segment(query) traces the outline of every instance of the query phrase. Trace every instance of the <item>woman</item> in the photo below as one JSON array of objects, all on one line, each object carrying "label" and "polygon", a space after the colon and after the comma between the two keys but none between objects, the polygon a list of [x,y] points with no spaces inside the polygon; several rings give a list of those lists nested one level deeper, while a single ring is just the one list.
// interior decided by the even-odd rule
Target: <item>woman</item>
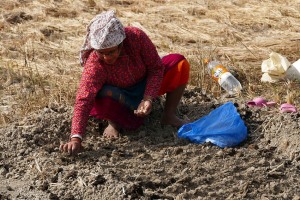
[{"label": "woman", "polygon": [[120,129],[136,129],[143,124],[143,119],[151,112],[153,100],[160,95],[167,94],[164,111],[162,116],[161,123],[178,127],[182,126],[185,122],[176,116],[176,110],[188,81],[189,75],[189,64],[183,56],[179,54],[171,54],[164,57],[160,58],[155,47],[147,35],[140,29],[133,27],[123,27],[122,23],[115,16],[115,11],[107,11],[98,15],[92,20],[87,29],[87,34],[80,55],[81,63],[84,68],[77,95],[72,122],[71,138],[69,142],[60,146],[60,150],[74,154],[78,153],[81,147],[81,143],[87,124],[89,116],[93,116],[99,119],[103,119],[108,121],[108,126],[103,133],[104,137],[115,138],[119,136]]}]

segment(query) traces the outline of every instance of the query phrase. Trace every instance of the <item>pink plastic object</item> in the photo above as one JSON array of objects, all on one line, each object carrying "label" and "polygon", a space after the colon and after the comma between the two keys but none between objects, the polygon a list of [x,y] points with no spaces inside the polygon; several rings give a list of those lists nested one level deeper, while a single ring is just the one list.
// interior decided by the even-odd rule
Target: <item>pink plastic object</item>
[{"label": "pink plastic object", "polygon": [[293,105],[291,104],[285,103],[281,105],[280,108],[280,112],[283,113],[287,113],[285,112],[290,113],[296,113],[297,112],[297,108]]},{"label": "pink plastic object", "polygon": [[257,97],[255,98],[251,101],[250,100],[247,104],[247,106],[252,107],[265,107],[263,106],[270,107],[276,105],[276,102],[266,102],[268,101],[261,97]]}]

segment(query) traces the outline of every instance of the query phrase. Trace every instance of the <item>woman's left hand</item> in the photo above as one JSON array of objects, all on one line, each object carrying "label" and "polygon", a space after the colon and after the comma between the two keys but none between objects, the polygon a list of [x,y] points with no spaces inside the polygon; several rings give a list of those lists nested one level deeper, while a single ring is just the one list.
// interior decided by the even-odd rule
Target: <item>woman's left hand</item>
[{"label": "woman's left hand", "polygon": [[142,100],[137,109],[138,110],[134,110],[134,114],[135,114],[140,117],[144,117],[148,115],[148,113],[149,115],[152,109],[152,100]]}]

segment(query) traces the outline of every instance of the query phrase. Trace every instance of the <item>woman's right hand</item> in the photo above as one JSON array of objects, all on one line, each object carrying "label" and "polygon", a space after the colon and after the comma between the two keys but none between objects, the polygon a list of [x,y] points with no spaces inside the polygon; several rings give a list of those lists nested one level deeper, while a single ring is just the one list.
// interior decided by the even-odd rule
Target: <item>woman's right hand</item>
[{"label": "woman's right hand", "polygon": [[79,153],[80,152],[82,148],[81,141],[79,138],[70,138],[72,139],[68,142],[64,144],[61,144],[60,147],[60,151],[68,153],[71,155],[75,155]]}]

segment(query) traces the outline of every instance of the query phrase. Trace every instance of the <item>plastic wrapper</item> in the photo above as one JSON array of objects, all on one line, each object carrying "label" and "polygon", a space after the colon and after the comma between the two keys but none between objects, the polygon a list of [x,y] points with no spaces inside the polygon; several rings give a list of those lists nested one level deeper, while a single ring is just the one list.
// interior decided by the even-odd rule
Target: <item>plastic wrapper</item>
[{"label": "plastic wrapper", "polygon": [[200,143],[210,142],[222,148],[227,147],[231,147],[235,146],[239,144],[247,138],[247,128],[244,123],[232,102],[228,102],[212,111],[208,115],[201,118],[194,122],[183,125],[178,131],[178,137],[187,139],[192,142],[202,144]]}]

